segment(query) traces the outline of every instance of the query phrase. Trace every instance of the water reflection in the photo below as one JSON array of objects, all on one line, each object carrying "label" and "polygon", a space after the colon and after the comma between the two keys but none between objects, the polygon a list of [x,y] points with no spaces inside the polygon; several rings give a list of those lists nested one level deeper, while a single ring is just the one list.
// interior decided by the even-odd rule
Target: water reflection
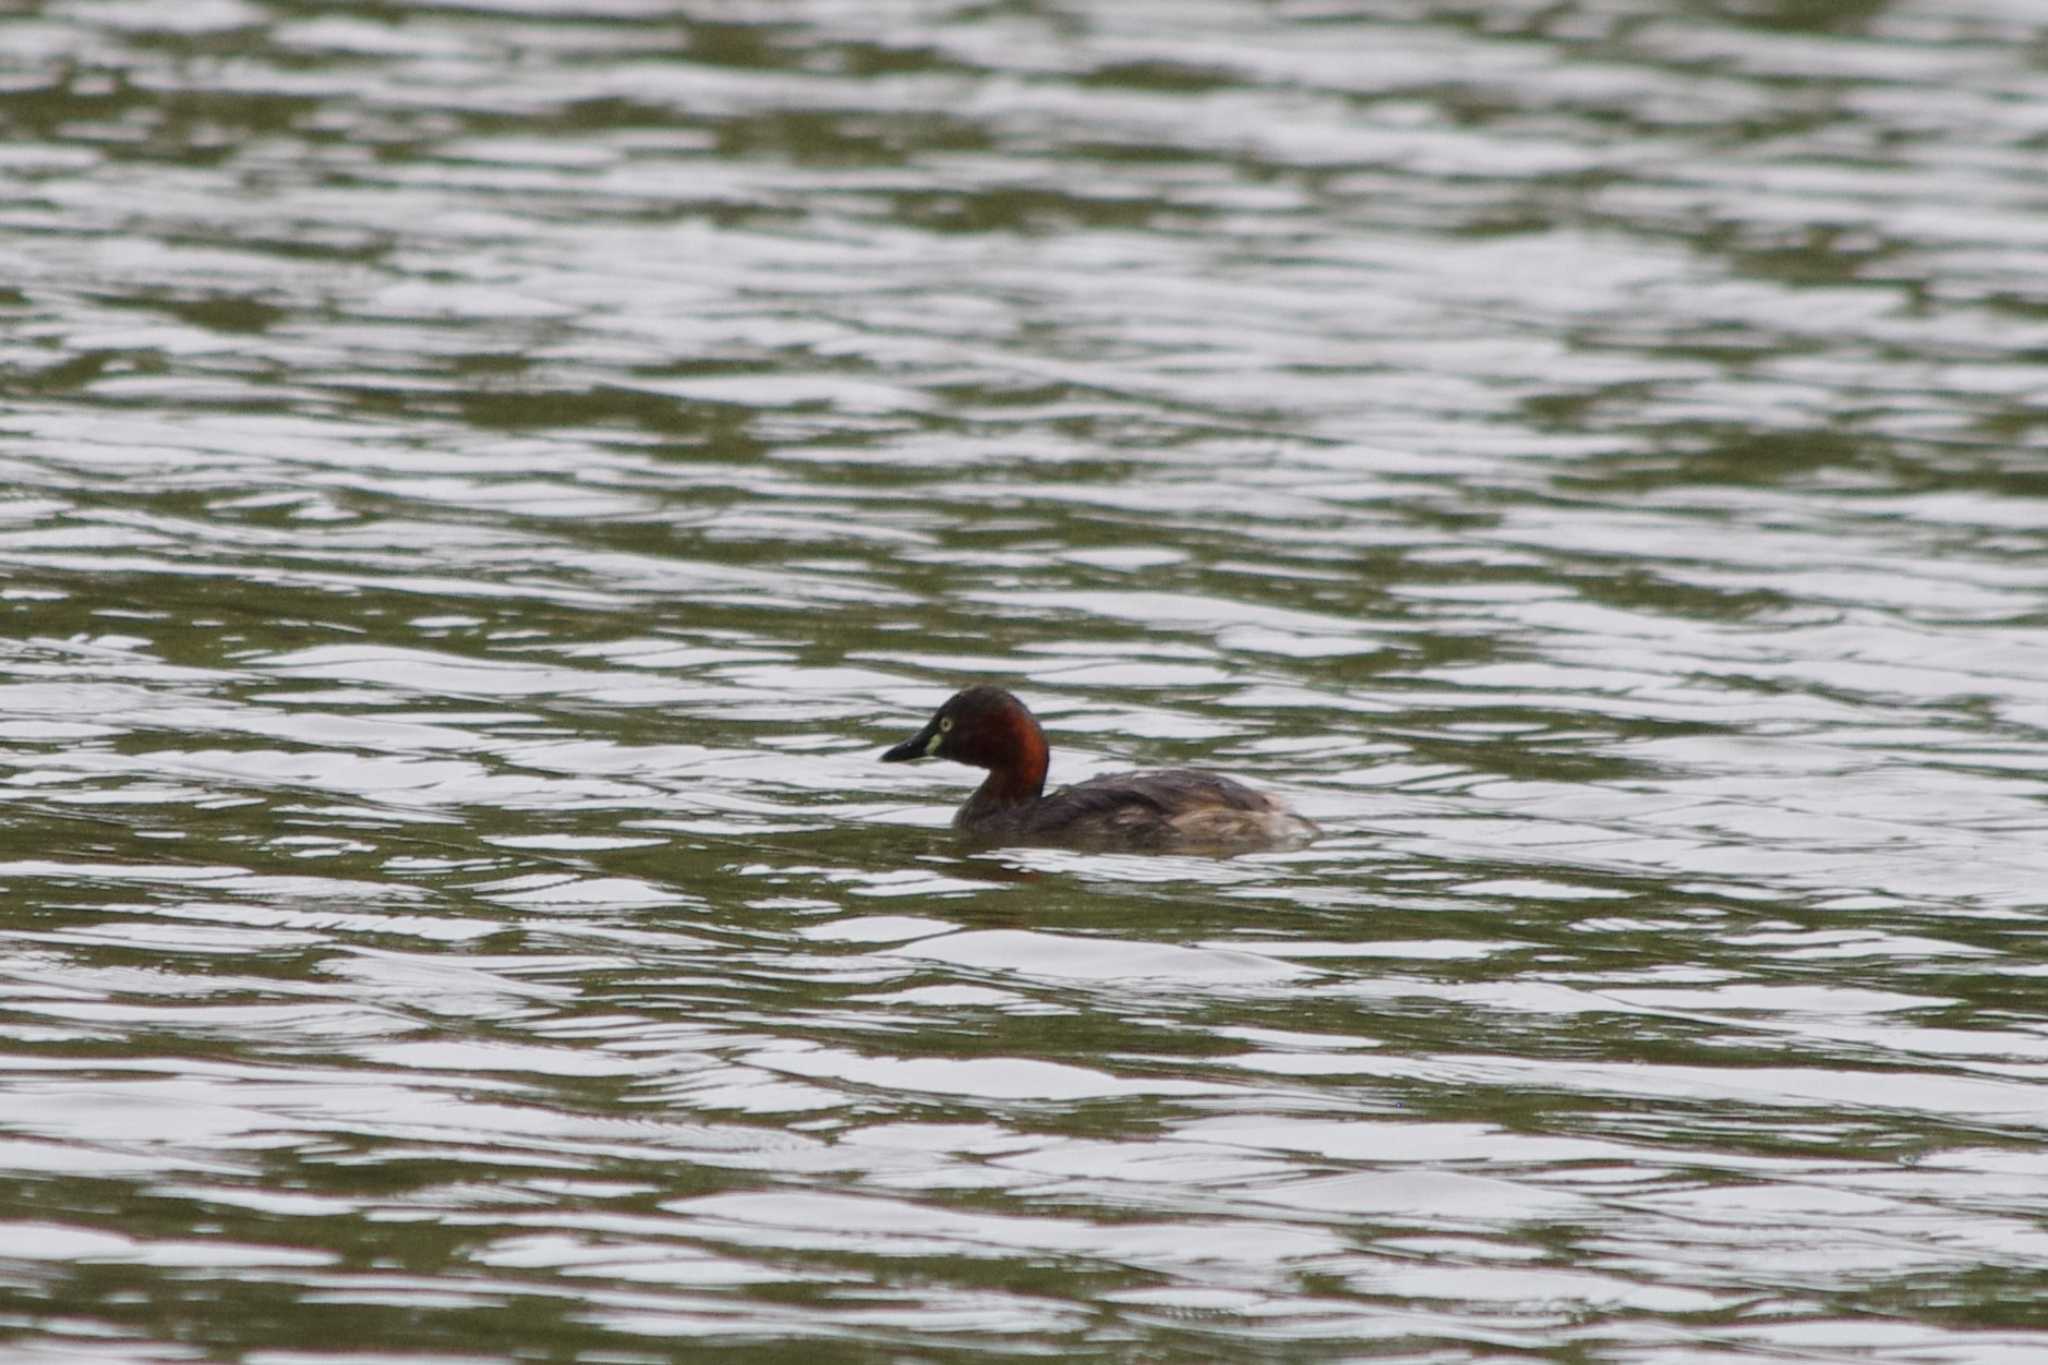
[{"label": "water reflection", "polygon": [[[807,1339],[847,1353],[1599,1359],[2031,1360],[2041,1352],[2042,1046],[2033,989],[2047,642],[2034,432],[2040,323],[2037,20],[2000,4],[1541,5],[1401,13],[1384,6],[785,9],[499,6],[349,10],[223,3],[47,5],[3,25],[0,495],[0,976],[5,976],[0,1291],[31,1354],[505,1354],[570,1357],[765,1356]],[[969,678],[1017,687],[1057,732],[1056,782],[1141,764],[1213,764],[1285,793],[1331,834],[1307,850],[1224,861],[965,848],[944,827],[966,774],[878,766],[878,749]]]}]

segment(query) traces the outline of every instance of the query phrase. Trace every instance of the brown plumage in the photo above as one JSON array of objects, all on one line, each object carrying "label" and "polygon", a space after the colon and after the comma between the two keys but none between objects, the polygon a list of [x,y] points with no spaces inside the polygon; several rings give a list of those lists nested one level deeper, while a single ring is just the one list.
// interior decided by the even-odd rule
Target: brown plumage
[{"label": "brown plumage", "polygon": [[1104,775],[1043,795],[1050,752],[1041,727],[1022,702],[1004,689],[982,684],[961,691],[946,702],[919,733],[881,755],[889,763],[939,757],[987,769],[990,775],[954,816],[956,829],[992,840],[1152,851],[1231,851],[1300,846],[1320,832],[1284,802],[1220,774],[1196,769],[1147,770]]}]

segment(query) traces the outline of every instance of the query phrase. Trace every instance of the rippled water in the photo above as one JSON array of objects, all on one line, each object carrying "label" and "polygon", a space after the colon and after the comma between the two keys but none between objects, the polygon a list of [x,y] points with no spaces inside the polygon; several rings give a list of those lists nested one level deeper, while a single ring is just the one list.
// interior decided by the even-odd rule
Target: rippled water
[{"label": "rippled water", "polygon": [[[957,4],[50,2],[0,20],[0,774],[0,1326],[16,1359],[166,1360],[840,1358],[2032,1362],[2048,1354],[2048,965],[2048,515],[2042,356],[2048,353],[2048,16],[2015,1]],[[1138,764],[1208,763],[1287,794],[1330,833],[1308,850],[1227,860],[961,848],[944,827],[973,774],[874,762],[967,678],[1016,687],[1048,722],[1057,781]]]}]

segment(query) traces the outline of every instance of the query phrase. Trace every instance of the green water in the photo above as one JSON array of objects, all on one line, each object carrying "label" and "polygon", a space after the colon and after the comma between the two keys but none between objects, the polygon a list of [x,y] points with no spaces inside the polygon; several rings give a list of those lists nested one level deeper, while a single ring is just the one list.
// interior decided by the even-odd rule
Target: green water
[{"label": "green water", "polygon": [[[0,20],[0,1354],[23,1360],[1070,1360],[2028,1363],[2048,1350],[2048,1013],[2041,1004],[2048,679],[2042,20],[2012,3],[997,6],[127,3],[38,4]],[[1012,686],[1047,724],[1057,782],[1138,765],[1205,764],[1286,795],[1329,832],[1307,850],[1221,860],[962,847],[945,827],[974,774],[875,762],[965,680]]]}]

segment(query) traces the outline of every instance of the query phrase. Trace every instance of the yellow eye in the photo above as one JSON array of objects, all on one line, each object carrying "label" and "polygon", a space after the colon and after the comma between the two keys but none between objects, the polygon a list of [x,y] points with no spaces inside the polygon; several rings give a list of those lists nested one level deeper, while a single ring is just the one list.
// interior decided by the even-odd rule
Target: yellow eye
[{"label": "yellow eye", "polygon": [[948,732],[953,728],[954,722],[951,717],[944,717],[940,719],[939,728],[941,732]]}]

